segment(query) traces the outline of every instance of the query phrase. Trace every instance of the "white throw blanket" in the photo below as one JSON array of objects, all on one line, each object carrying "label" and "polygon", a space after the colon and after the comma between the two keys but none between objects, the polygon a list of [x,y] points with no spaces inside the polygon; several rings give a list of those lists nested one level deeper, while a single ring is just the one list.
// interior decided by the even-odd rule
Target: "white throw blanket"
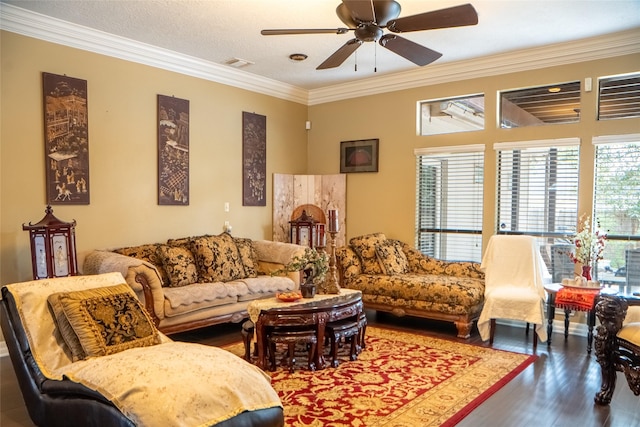
[{"label": "white throw blanket", "polygon": [[199,426],[211,425],[228,419],[242,412],[273,407],[282,407],[280,399],[270,384],[270,378],[261,370],[238,357],[222,349],[196,344],[174,342],[163,335],[163,344],[147,347],[135,348],[107,356],[90,358],[73,363],[56,328],[53,317],[47,305],[47,298],[51,293],[109,286],[125,283],[121,273],[110,273],[100,275],[41,280],[7,285],[15,299],[21,320],[27,334],[32,353],[41,371],[47,378],[59,380],[65,377],[98,391],[110,400],[136,424],[144,427]]},{"label": "white throw blanket", "polygon": [[481,267],[485,272],[485,304],[478,321],[478,329],[483,340],[488,340],[490,335],[490,319],[511,319],[536,324],[536,332],[541,341],[547,341],[547,334],[545,318],[545,304],[546,294],[544,288],[544,273],[546,268],[534,239],[529,236],[512,236],[496,235],[491,238],[482,261]]},{"label": "white throw blanket", "polygon": [[230,418],[245,411],[263,409],[282,405],[277,394],[270,385],[270,379],[265,373],[229,352],[218,348],[184,342],[169,342],[149,347],[135,348],[108,356],[92,358],[65,366],[57,371],[72,380],[99,392],[110,400],[129,418],[137,425],[165,427],[180,426],[210,426]]}]

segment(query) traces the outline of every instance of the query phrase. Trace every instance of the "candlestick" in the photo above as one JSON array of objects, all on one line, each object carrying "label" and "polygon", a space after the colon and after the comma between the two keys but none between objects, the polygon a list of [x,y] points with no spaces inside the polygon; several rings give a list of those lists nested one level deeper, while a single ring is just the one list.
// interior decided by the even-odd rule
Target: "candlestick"
[{"label": "candlestick", "polygon": [[328,294],[340,294],[340,288],[337,271],[336,252],[336,237],[337,231],[328,230],[331,237],[331,243],[329,261],[329,270],[326,277],[324,282],[321,287],[321,293]]},{"label": "candlestick", "polygon": [[330,209],[332,210],[328,210],[328,231],[331,232],[338,232],[339,230],[339,226],[338,211],[334,209]]},{"label": "candlestick", "polygon": [[316,225],[316,239],[315,246],[318,247],[325,247],[326,245],[325,225],[321,223],[317,224]]}]

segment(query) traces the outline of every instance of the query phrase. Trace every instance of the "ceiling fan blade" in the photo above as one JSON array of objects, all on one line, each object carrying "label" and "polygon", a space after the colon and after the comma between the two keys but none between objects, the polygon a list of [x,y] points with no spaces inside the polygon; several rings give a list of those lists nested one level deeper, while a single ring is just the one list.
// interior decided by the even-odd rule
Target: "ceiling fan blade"
[{"label": "ceiling fan blade", "polygon": [[403,32],[417,31],[435,29],[474,25],[478,24],[478,17],[476,11],[471,4],[467,4],[453,7],[395,19],[388,22],[387,27],[390,31],[398,33]]},{"label": "ceiling fan blade", "polygon": [[443,54],[425,47],[402,37],[392,34],[387,34],[382,37],[379,42],[382,46],[401,56],[417,65],[422,66],[429,64],[440,58]]},{"label": "ceiling fan blade", "polygon": [[318,70],[323,69],[334,68],[340,66],[355,50],[359,48],[362,42],[356,39],[352,39],[346,43],[330,56],[322,63],[316,68]]},{"label": "ceiling fan blade", "polygon": [[310,34],[345,34],[350,30],[347,28],[338,28],[336,29],[269,29],[261,30],[261,35],[287,35]]},{"label": "ceiling fan blade", "polygon": [[[375,13],[372,0],[342,0],[343,4],[349,12],[349,16],[353,18],[354,21],[359,22],[375,22]],[[344,13],[344,8],[340,8],[337,10],[337,14]]]}]

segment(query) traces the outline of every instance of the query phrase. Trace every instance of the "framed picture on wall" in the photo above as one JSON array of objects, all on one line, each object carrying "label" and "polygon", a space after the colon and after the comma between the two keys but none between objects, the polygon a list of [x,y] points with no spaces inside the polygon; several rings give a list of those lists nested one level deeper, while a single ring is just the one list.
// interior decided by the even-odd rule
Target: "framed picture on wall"
[{"label": "framed picture on wall", "polygon": [[247,112],[243,112],[242,119],[243,132],[242,145],[243,179],[243,206],[266,206],[266,116]]},{"label": "framed picture on wall", "polygon": [[379,139],[367,139],[365,140],[342,141],[340,147],[340,173],[366,172],[378,172],[378,167]]},{"label": "framed picture on wall", "polygon": [[88,115],[87,100],[87,81],[62,75],[43,73],[43,91],[46,169],[46,192],[47,204],[90,204],[89,167]]},{"label": "framed picture on wall", "polygon": [[189,205],[189,101],[171,96],[158,95],[158,205]]}]

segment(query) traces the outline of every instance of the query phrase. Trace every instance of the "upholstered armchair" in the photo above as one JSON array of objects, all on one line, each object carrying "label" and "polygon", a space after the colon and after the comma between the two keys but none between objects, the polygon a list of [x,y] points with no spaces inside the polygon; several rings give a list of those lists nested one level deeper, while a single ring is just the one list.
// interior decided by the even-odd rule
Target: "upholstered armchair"
[{"label": "upholstered armchair", "polygon": [[640,298],[625,298],[613,295],[602,295],[595,306],[596,314],[600,321],[595,338],[595,350],[597,360],[601,367],[602,381],[601,390],[595,394],[595,403],[602,405],[609,405],[616,387],[617,371],[623,372],[629,386],[635,395],[640,395],[640,321],[627,315],[628,306],[640,306]]}]

